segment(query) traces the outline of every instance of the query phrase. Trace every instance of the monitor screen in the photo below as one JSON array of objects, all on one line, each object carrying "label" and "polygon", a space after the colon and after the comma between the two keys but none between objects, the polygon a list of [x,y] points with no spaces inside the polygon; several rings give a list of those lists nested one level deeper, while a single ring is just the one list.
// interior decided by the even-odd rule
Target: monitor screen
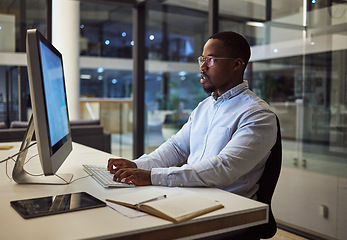
[{"label": "monitor screen", "polygon": [[62,62],[61,58],[52,52],[44,43],[40,41],[40,46],[42,69],[44,89],[46,108],[47,113],[50,139],[50,145],[52,148],[52,155],[59,147],[59,142],[66,137],[69,133],[69,129],[67,108],[65,88]]},{"label": "monitor screen", "polygon": [[[72,142],[69,121],[68,108],[63,67],[62,55],[37,29],[29,29],[27,32],[27,54],[28,72],[30,92],[32,108],[32,115],[21,148],[21,153],[18,157],[12,175],[14,180],[18,183],[28,183],[61,184],[68,183],[72,178],[71,174],[66,175],[56,174],[58,170],[72,150]],[[34,133],[36,138],[38,152],[43,172],[45,176],[38,177],[27,174],[24,168],[24,164],[27,150],[23,151],[31,141]],[[52,178],[46,177],[53,174]]]}]

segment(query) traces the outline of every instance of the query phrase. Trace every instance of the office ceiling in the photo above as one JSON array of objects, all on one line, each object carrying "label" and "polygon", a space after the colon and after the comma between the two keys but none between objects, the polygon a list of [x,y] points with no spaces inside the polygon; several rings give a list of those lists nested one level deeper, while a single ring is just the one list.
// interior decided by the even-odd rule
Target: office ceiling
[{"label": "office ceiling", "polygon": [[[220,14],[227,16],[233,16],[265,20],[266,0],[220,0]],[[163,4],[180,7],[206,12],[208,11],[208,0],[139,0],[81,0],[81,2],[93,2],[113,4],[115,5],[118,4],[131,6],[136,2],[148,1],[151,4],[159,3],[157,4]],[[277,0],[272,2],[272,17],[276,19],[282,17],[294,14],[300,12],[303,7],[303,0]],[[108,7],[104,5],[106,10],[108,10]]]},{"label": "office ceiling", "polygon": [[[220,8],[220,14],[227,16],[236,16],[256,19],[260,19],[265,20],[266,0],[222,0],[219,2]],[[297,13],[302,9],[303,1],[301,0],[277,0],[272,2],[272,17],[276,19],[277,18]],[[208,9],[208,0],[198,0],[200,1],[192,0],[167,0],[163,2],[166,4],[173,5],[205,11]]]},{"label": "office ceiling", "polygon": [[[220,3],[221,14],[225,15],[234,16],[250,17],[255,18],[262,19],[265,15],[266,0],[221,0]],[[276,18],[290,14],[297,13],[302,7],[303,0],[275,0],[277,1],[272,1],[273,17]],[[206,12],[208,8],[208,0],[147,0],[147,2],[156,2],[169,5],[193,9]],[[103,3],[132,6],[135,3],[145,1],[143,0],[81,0],[81,2],[92,2]],[[20,1],[18,0],[0,0],[0,8],[1,12],[6,13],[6,11],[11,11],[11,9],[19,9]],[[26,2],[26,8],[34,10],[43,8],[45,4],[45,1],[39,0],[30,0]],[[106,12],[108,9],[107,5],[101,4],[101,8],[103,5]]]},{"label": "office ceiling", "polygon": [[[98,8],[100,22],[107,20],[110,11],[117,11],[117,7],[126,5],[131,6],[136,3],[145,1],[152,5],[156,5],[165,4],[172,7],[176,7],[176,11],[182,11],[183,8],[192,10],[203,13],[207,13],[208,9],[208,0],[80,0],[82,6],[83,2],[107,3],[109,4],[84,4],[83,8],[92,12]],[[222,17],[226,19],[230,18],[234,20],[237,19],[241,22],[251,20],[258,21],[265,21],[266,17],[266,0],[220,0],[220,13]],[[276,23],[278,19],[285,18],[294,15],[301,15],[303,7],[303,0],[272,0],[272,18]],[[38,11],[45,11],[45,5],[46,1],[40,0],[28,0],[23,2],[26,6],[28,16],[39,19],[43,18],[42,14],[34,14]],[[17,0],[0,0],[0,13],[9,13],[19,15],[20,4],[23,1]],[[189,21],[186,21],[184,15],[177,13],[180,17],[177,21],[181,21],[185,26],[186,29],[195,28],[201,24],[201,18],[195,18],[190,16]],[[347,35],[347,24],[345,20],[338,24],[334,23],[334,27],[330,27],[322,32],[337,33]],[[346,17],[346,7],[342,7],[330,12],[334,21],[341,15]],[[347,0],[332,0],[332,4],[346,4]],[[318,35],[322,34],[321,29],[312,29],[313,34]],[[152,12],[151,18],[156,19],[155,12]],[[126,21],[132,22],[131,15]],[[124,15],[119,15],[124,23]],[[114,17],[118,15],[112,14],[113,21],[115,21]],[[94,14],[93,22],[97,21]],[[99,13],[104,11],[104,15]],[[158,11],[158,19],[160,14]],[[15,17],[19,20],[19,16]]]}]

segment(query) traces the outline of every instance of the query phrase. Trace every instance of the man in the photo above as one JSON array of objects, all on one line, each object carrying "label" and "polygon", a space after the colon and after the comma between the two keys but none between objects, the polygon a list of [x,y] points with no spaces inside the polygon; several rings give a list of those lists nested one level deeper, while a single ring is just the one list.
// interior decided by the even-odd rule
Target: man
[{"label": "man", "polygon": [[266,103],[249,90],[247,82],[243,80],[244,72],[250,57],[250,47],[245,38],[234,32],[221,32],[211,36],[204,46],[202,56],[198,58],[201,72],[201,83],[205,91],[211,94],[194,109],[187,122],[178,133],[173,136],[149,155],[145,154],[138,159],[133,161],[122,159],[109,159],[108,170],[114,174],[114,180],[129,182],[140,185],[185,186],[189,187],[196,186],[217,187],[250,198],[256,199],[257,183],[261,176],[270,151],[276,140],[277,127],[275,115]]}]

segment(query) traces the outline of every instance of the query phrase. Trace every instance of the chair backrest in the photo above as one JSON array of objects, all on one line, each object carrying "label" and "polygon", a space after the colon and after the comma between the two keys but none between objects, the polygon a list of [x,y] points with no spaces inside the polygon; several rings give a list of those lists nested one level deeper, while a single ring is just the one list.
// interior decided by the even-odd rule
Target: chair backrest
[{"label": "chair backrest", "polygon": [[269,205],[269,222],[266,224],[260,225],[252,228],[251,231],[257,236],[264,239],[273,237],[277,230],[277,225],[272,212],[271,206],[271,202],[274,191],[280,174],[282,163],[282,149],[281,136],[280,125],[278,117],[276,115],[277,125],[277,138],[275,143],[271,150],[269,157],[266,162],[264,171],[259,181],[259,188],[257,192],[257,200],[261,202],[265,203]]}]

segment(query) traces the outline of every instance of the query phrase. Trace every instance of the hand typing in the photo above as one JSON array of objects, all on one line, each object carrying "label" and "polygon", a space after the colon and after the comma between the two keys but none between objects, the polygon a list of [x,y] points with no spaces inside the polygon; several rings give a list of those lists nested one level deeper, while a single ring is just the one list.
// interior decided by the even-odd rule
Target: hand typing
[{"label": "hand typing", "polygon": [[110,173],[114,174],[114,181],[120,182],[131,183],[135,184],[140,186],[151,185],[151,172],[147,170],[138,169],[136,164],[133,162],[129,160],[125,159],[114,159],[112,158],[108,160],[108,164],[107,168]]}]

